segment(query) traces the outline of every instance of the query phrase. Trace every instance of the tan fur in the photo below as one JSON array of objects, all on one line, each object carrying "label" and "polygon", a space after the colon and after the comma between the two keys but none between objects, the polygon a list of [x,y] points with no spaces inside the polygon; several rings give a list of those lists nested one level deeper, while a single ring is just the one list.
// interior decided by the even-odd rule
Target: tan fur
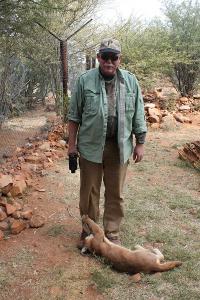
[{"label": "tan fur", "polygon": [[121,246],[115,244],[111,242],[106,238],[102,229],[93,221],[87,216],[82,217],[83,226],[85,230],[90,231],[91,234],[86,238],[84,242],[84,246],[91,252],[101,256],[107,259],[112,265],[116,270],[131,273],[145,272],[146,273],[167,271],[179,266],[182,264],[180,261],[160,262],[165,259],[163,255],[158,249],[147,249],[137,245],[135,250],[133,251]]}]

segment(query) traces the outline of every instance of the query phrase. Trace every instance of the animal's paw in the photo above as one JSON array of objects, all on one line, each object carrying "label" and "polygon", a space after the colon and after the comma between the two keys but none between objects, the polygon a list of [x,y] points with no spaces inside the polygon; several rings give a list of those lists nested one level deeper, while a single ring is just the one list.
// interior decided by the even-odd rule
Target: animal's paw
[{"label": "animal's paw", "polygon": [[89,235],[91,232],[87,223],[88,219],[89,219],[88,215],[83,215],[82,218],[82,226],[84,231]]},{"label": "animal's paw", "polygon": [[82,222],[85,223],[88,218],[88,215],[83,215],[82,218]]}]

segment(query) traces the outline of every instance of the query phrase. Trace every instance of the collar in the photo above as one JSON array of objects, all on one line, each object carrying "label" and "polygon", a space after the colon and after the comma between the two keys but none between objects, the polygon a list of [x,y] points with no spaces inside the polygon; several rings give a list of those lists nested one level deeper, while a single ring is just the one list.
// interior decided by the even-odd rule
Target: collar
[{"label": "collar", "polygon": [[[121,82],[122,83],[124,83],[125,79],[124,81],[124,77],[120,69],[118,67],[116,72],[117,76]],[[98,71],[100,79],[105,81],[105,79],[100,71],[100,68],[98,68]]]}]

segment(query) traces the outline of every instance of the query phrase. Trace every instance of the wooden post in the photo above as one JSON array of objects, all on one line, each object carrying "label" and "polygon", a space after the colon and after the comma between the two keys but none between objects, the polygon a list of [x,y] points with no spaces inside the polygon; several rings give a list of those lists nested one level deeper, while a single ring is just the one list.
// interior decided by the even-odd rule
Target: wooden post
[{"label": "wooden post", "polygon": [[78,29],[64,40],[61,39],[52,32],[46,28],[41,24],[38,22],[34,22],[44,29],[50,33],[48,34],[50,34],[60,42],[60,54],[61,68],[61,72],[63,87],[63,120],[66,124],[67,120],[68,104],[68,69],[67,50],[67,41],[89,23],[93,20],[91,19],[84,24]]},{"label": "wooden post", "polygon": [[95,68],[96,66],[96,57],[92,56],[92,68]]},{"label": "wooden post", "polygon": [[68,103],[68,69],[67,52],[67,41],[60,41],[60,54],[61,66],[62,74],[63,92],[63,118],[64,122],[67,122]]}]

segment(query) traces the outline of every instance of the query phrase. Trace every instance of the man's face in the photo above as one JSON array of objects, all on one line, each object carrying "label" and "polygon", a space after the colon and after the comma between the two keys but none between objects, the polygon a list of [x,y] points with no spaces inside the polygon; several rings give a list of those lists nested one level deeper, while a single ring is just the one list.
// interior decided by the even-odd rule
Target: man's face
[{"label": "man's face", "polygon": [[111,52],[104,52],[106,53],[101,53],[97,54],[97,58],[100,66],[101,72],[106,76],[111,76],[115,75],[117,69],[120,63],[120,54],[116,54]]}]

